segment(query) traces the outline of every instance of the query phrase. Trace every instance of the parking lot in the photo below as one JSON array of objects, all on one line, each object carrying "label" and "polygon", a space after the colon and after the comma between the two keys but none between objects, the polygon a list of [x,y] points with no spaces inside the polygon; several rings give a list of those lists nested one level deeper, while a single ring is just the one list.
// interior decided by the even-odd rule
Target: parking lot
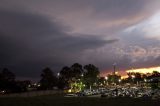
[{"label": "parking lot", "polygon": [[117,87],[112,87],[95,89],[89,90],[91,89],[86,89],[80,92],[76,93],[70,93],[65,95],[65,97],[84,97],[82,96],[87,97],[104,97],[108,98],[123,97],[139,98],[147,98],[156,99],[160,99],[160,90],[158,89],[154,89],[154,90],[150,88],[144,87],[146,88],[134,86],[132,87],[127,87],[119,86]]}]

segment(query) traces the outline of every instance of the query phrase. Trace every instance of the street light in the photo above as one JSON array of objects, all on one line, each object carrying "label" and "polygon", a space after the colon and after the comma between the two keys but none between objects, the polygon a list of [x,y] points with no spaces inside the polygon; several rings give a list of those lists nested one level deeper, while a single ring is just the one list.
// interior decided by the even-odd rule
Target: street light
[{"label": "street light", "polygon": [[105,80],[108,80],[108,77],[106,75]]},{"label": "street light", "polygon": [[148,80],[144,79],[145,82],[148,82],[146,81]]},{"label": "street light", "polygon": [[57,73],[58,78],[60,75],[60,73]]},{"label": "street light", "polygon": [[120,84],[121,80],[121,79],[118,80]]},{"label": "street light", "polygon": [[107,83],[108,86],[108,77],[106,75],[105,79]]},{"label": "street light", "polygon": [[135,77],[135,75],[130,76],[132,77],[133,80]]},{"label": "street light", "polygon": [[134,81],[135,75],[131,75],[133,82],[134,85]]},{"label": "street light", "polygon": [[114,68],[113,73],[115,76],[116,68],[117,63],[114,63],[113,66],[113,70]]}]

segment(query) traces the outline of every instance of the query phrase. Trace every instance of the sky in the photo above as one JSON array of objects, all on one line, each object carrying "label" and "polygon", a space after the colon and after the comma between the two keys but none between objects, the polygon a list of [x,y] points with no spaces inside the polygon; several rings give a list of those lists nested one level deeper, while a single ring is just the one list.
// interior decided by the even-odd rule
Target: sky
[{"label": "sky", "polygon": [[113,63],[117,63],[117,71],[124,71],[133,68],[142,68],[155,67],[160,65],[160,0],[0,0],[0,69],[6,67],[15,73],[18,78],[39,78],[42,68],[49,67],[56,73],[60,71],[63,66],[69,66],[75,63],[79,63],[83,65],[89,64],[93,64],[98,67],[101,72],[105,73],[113,71]]}]

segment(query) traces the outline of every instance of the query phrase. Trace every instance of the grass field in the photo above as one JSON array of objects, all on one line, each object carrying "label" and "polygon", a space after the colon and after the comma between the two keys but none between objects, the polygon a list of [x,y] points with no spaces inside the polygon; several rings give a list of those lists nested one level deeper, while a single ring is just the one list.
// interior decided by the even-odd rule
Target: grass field
[{"label": "grass field", "polygon": [[100,98],[82,97],[71,97],[67,98],[62,96],[52,95],[48,96],[44,96],[34,97],[28,97],[26,98],[24,97],[0,98],[0,106],[159,106],[160,104],[160,100],[142,99],[124,98],[108,98],[110,99],[104,98]]}]

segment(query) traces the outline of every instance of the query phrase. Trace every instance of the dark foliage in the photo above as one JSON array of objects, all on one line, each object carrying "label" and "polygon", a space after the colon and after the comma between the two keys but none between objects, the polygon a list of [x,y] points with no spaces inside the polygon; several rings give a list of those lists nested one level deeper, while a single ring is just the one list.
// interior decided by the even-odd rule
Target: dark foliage
[{"label": "dark foliage", "polygon": [[42,72],[41,77],[40,84],[40,86],[41,84],[40,89],[46,90],[49,89],[53,89],[54,86],[56,86],[57,80],[56,76],[54,74],[50,68],[45,68]]}]

